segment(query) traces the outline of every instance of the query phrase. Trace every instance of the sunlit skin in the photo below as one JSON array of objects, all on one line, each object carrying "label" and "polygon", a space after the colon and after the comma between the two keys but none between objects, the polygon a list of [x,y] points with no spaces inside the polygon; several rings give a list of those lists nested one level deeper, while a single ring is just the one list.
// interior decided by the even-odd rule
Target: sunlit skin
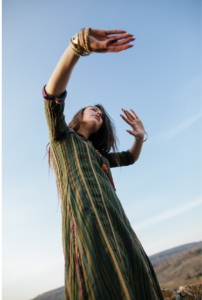
[{"label": "sunlit skin", "polygon": [[81,123],[79,130],[77,130],[77,133],[79,133],[85,136],[86,139],[88,140],[91,134],[98,132],[101,127],[103,123],[102,116],[102,112],[99,108],[95,107],[88,107],[84,110]]},{"label": "sunlit skin", "polygon": [[126,130],[128,133],[132,135],[136,138],[140,140],[142,140],[144,137],[145,129],[141,121],[137,116],[133,110],[131,109],[132,114],[128,111],[124,109],[121,110],[125,113],[126,117],[120,114],[120,115],[125,122],[131,126],[132,130]]},{"label": "sunlit skin", "polygon": [[[102,116],[102,112],[99,108],[95,107],[88,107],[84,110],[81,123],[79,130],[77,132],[84,135],[88,140],[90,136],[90,135],[99,131],[103,123]],[[131,126],[132,130],[125,130],[129,133],[135,137],[141,140],[144,138],[144,134],[145,130],[143,125],[141,121],[137,116],[131,108],[132,115],[128,110],[122,109],[123,113],[124,112],[125,116],[124,116],[120,114],[120,115],[125,122]]]},{"label": "sunlit skin", "polygon": [[[86,139],[89,139],[90,135],[99,131],[103,123],[102,117],[102,113],[100,109],[96,107],[87,107],[84,111],[83,113],[82,120],[79,130],[77,132],[85,136]],[[145,128],[144,127],[141,121],[132,109],[130,109],[132,113],[131,114],[128,110],[122,109],[122,110],[125,115],[120,114],[121,118],[129,125],[130,125],[132,130],[126,130],[128,133],[132,135],[140,141],[144,139]],[[142,147],[142,143],[138,143],[135,139],[133,146],[128,150],[134,155],[135,161],[138,158]]]},{"label": "sunlit skin", "polygon": [[[111,52],[118,53],[116,52],[126,51],[134,46],[134,45],[129,44],[135,40],[132,34],[127,33],[125,30],[106,30],[90,29],[89,34],[89,43],[92,53],[107,53]],[[70,46],[68,46],[57,65],[46,87],[46,92],[50,95],[58,96],[62,94],[66,88],[67,84],[69,80],[74,67],[80,58],[73,52]],[[127,124],[131,126],[131,129],[125,130],[131,135],[135,137],[134,141],[129,151],[133,156],[135,161],[138,159],[143,145],[140,141],[144,139],[144,134],[145,130],[143,125],[141,121],[133,111],[129,112],[128,110],[122,109],[125,116],[120,114],[120,116]],[[83,119],[80,127],[77,132],[83,134],[88,140],[92,133],[96,133],[101,127],[103,122],[101,118],[99,121],[94,115],[101,115],[101,111],[97,108],[89,107],[84,110]],[[81,46],[83,41],[80,41]],[[135,140],[138,139],[139,141]]]}]

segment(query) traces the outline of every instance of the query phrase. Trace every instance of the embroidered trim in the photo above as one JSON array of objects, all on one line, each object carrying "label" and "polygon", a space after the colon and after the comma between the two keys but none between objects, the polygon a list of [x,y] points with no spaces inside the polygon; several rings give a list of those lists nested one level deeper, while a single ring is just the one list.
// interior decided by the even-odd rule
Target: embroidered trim
[{"label": "embroidered trim", "polygon": [[46,85],[45,85],[42,90],[42,94],[45,99],[48,100],[56,100],[58,102],[63,102],[65,99],[67,95],[67,91],[66,90],[59,96],[61,97],[57,97],[53,96],[47,94],[45,90]]}]

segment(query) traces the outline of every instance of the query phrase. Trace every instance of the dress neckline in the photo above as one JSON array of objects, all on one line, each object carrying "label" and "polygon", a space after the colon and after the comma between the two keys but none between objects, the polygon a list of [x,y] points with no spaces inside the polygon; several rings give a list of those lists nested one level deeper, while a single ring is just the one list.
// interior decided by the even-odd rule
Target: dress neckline
[{"label": "dress neckline", "polygon": [[87,142],[90,142],[91,144],[93,143],[89,140],[87,140],[85,136],[79,133],[75,132],[76,134],[80,136],[81,139]]},{"label": "dress neckline", "polygon": [[87,140],[84,135],[81,134],[76,132],[83,140],[87,141]]}]

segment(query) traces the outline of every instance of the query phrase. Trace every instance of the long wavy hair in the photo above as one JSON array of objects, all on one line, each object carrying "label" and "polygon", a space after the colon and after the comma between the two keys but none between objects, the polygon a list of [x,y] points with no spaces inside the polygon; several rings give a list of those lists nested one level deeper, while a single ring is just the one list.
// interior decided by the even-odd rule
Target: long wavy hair
[{"label": "long wavy hair", "polygon": [[[119,142],[115,132],[115,127],[114,122],[101,104],[95,104],[97,105],[92,105],[92,107],[96,107],[100,109],[102,111],[102,115],[103,123],[100,129],[95,133],[90,136],[89,139],[93,144],[93,145],[103,156],[108,153],[109,153],[111,149],[112,149],[114,153],[116,153],[118,148],[117,145],[117,141]],[[87,106],[79,110],[74,116],[72,120],[68,125],[70,127],[76,132],[80,127],[83,114],[85,109],[91,106]],[[115,158],[118,165],[120,166],[119,156],[115,154]]]}]

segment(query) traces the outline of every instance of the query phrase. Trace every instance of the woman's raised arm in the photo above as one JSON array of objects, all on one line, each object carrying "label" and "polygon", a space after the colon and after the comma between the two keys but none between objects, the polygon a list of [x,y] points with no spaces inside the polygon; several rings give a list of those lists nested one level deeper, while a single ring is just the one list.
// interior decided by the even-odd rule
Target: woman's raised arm
[{"label": "woman's raised arm", "polygon": [[79,56],[78,56],[72,51],[71,46],[68,46],[58,63],[52,75],[45,88],[47,94],[55,96],[60,96],[65,90],[69,80],[74,67],[79,59]]},{"label": "woman's raised arm", "polygon": [[[134,40],[133,35],[129,34],[122,30],[103,30],[89,29],[89,44],[92,52],[98,53],[115,52],[119,52],[127,49],[133,47],[129,43]],[[65,90],[69,80],[74,67],[79,59],[79,57],[73,51],[70,45],[69,45],[62,56],[57,65],[52,75],[45,88],[46,92],[50,95],[59,97]],[[82,46],[82,40],[81,43]]]}]

